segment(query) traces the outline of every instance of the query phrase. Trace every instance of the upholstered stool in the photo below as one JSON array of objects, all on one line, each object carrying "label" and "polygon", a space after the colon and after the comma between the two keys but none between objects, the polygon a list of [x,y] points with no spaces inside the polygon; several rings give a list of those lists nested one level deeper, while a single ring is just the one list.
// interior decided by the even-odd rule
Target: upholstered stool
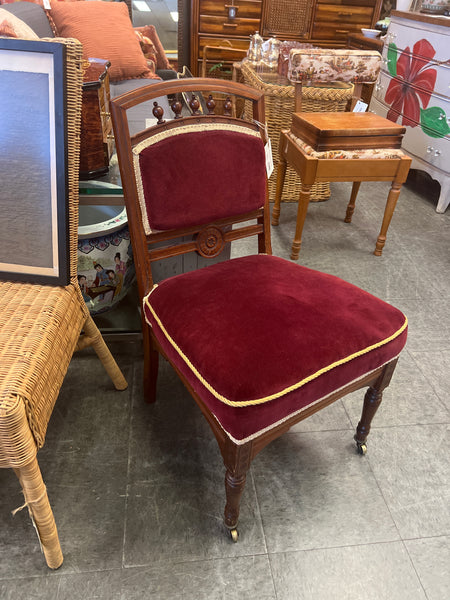
[{"label": "upholstered stool", "polygon": [[295,236],[292,247],[291,259],[298,259],[302,241],[302,233],[311,194],[311,186],[317,181],[353,181],[353,186],[344,222],[350,223],[355,206],[356,198],[362,181],[392,181],[387,200],[380,232],[377,239],[374,255],[381,256],[386,239],[387,232],[402,186],[406,179],[410,168],[411,160],[400,148],[402,134],[404,129],[388,120],[371,113],[355,113],[294,113],[292,129],[281,131],[279,148],[280,156],[277,179],[277,189],[272,215],[272,225],[279,225],[280,204],[287,164],[291,165],[301,177],[302,185],[299,198]]}]

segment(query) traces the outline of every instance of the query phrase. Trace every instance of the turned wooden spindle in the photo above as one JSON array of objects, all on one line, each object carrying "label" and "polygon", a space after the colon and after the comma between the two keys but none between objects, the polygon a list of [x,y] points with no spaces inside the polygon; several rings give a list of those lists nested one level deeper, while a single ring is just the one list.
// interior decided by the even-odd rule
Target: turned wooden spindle
[{"label": "turned wooden spindle", "polygon": [[192,96],[192,98],[189,103],[189,105],[194,115],[195,114],[200,114],[199,107],[200,109],[200,105],[199,101],[195,95],[194,93]]},{"label": "turned wooden spindle", "polygon": [[232,102],[230,97],[227,97],[224,103],[224,115],[227,116],[231,116],[232,114]]},{"label": "turned wooden spindle", "polygon": [[181,118],[182,104],[179,100],[175,99],[174,100],[171,104],[171,108],[175,115],[174,117],[175,119],[180,118]]},{"label": "turned wooden spindle", "polygon": [[162,107],[158,105],[158,101],[154,101],[153,104],[154,107],[152,111],[153,115],[158,119],[156,124],[161,124],[165,123],[165,120],[163,120],[164,111]]},{"label": "turned wooden spindle", "polygon": [[206,105],[208,109],[208,114],[213,115],[215,114],[215,108],[216,104],[211,94],[210,94],[206,103]]}]

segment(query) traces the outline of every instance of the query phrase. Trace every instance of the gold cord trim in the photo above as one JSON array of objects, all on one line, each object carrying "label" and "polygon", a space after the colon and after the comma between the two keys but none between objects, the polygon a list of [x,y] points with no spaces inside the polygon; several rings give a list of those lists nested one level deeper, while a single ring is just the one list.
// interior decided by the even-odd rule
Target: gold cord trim
[{"label": "gold cord trim", "polygon": [[144,303],[149,309],[161,330],[172,346],[198,379],[212,395],[220,401],[230,406],[237,407],[242,407],[261,404],[271,401],[296,390],[325,373],[335,368],[388,343],[400,335],[407,328],[408,322],[406,315],[403,325],[389,337],[335,362],[323,368],[292,385],[282,390],[271,395],[252,400],[244,401],[234,401],[230,400],[215,390],[206,380],[195,367],[172,338],[164,327],[161,321],[148,301],[149,294],[144,300]]}]

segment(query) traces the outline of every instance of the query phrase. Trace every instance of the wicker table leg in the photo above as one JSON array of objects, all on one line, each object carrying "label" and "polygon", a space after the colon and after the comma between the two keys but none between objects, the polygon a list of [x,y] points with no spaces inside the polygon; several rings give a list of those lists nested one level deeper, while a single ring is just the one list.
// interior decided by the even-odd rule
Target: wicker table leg
[{"label": "wicker table leg", "polygon": [[53,569],[58,568],[63,563],[63,558],[53,513],[49,502],[45,485],[43,481],[37,459],[35,457],[32,461],[23,467],[13,469],[18,477],[21,484],[30,515],[36,528],[42,549],[48,566]]}]

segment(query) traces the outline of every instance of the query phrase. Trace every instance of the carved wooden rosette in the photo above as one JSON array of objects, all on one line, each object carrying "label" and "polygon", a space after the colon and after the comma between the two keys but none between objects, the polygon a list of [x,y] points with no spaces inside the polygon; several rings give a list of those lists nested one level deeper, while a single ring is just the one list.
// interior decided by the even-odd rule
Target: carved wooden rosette
[{"label": "carved wooden rosette", "polygon": [[214,227],[208,227],[198,232],[196,239],[196,249],[199,254],[204,257],[211,258],[219,255],[223,248],[225,243],[224,234],[221,229]]}]

